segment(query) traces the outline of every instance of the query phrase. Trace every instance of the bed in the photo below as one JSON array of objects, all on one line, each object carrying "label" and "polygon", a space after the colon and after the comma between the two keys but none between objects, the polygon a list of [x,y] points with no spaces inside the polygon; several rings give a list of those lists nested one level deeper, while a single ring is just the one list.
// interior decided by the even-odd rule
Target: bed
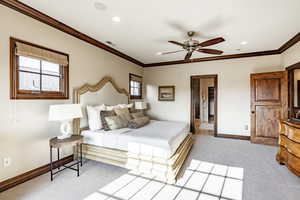
[{"label": "bed", "polygon": [[122,167],[140,172],[152,174],[169,183],[175,183],[179,175],[180,170],[184,163],[193,144],[194,139],[190,133],[188,124],[182,122],[162,121],[151,120],[149,124],[143,127],[136,129],[123,128],[109,131],[99,130],[95,131],[89,130],[86,109],[86,105],[95,105],[104,104],[108,105],[129,104],[129,96],[126,90],[118,87],[111,77],[105,77],[95,85],[86,84],[74,90],[74,103],[81,104],[83,112],[83,118],[75,120],[73,129],[76,134],[84,135],[83,156],[86,158]]}]

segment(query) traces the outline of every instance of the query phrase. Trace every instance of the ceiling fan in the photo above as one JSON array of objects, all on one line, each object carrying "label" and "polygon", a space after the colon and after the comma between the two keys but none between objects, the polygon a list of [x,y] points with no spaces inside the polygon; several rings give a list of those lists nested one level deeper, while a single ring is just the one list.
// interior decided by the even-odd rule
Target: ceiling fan
[{"label": "ceiling fan", "polygon": [[187,34],[189,38],[188,40],[183,43],[182,43],[175,41],[167,41],[170,43],[181,46],[184,49],[180,50],[168,52],[164,52],[160,54],[163,55],[175,53],[183,51],[187,51],[187,53],[185,57],[185,60],[189,60],[191,57],[194,51],[198,51],[198,52],[210,54],[219,55],[223,53],[223,51],[218,50],[214,49],[204,48],[202,47],[205,47],[220,43],[224,41],[225,41],[225,39],[221,37],[216,38],[205,41],[200,43],[198,40],[193,39],[193,36],[197,33],[193,31],[188,31]]}]

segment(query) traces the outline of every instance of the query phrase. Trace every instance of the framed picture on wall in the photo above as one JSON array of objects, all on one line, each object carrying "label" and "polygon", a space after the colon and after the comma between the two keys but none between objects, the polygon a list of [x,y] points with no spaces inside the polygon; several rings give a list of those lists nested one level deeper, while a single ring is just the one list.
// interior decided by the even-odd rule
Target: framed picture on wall
[{"label": "framed picture on wall", "polygon": [[175,101],[175,86],[159,86],[158,91],[158,100],[161,101]]}]

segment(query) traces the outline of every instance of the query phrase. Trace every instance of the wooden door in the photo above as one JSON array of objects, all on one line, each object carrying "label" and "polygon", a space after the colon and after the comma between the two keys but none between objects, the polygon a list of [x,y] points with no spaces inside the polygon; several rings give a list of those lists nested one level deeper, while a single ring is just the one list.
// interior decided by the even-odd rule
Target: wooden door
[{"label": "wooden door", "polygon": [[287,72],[273,72],[267,73],[251,74],[251,142],[256,143],[266,144],[273,145],[277,145],[278,141],[279,131],[279,119],[287,118],[287,107],[288,97],[287,90],[288,92],[287,79]]}]

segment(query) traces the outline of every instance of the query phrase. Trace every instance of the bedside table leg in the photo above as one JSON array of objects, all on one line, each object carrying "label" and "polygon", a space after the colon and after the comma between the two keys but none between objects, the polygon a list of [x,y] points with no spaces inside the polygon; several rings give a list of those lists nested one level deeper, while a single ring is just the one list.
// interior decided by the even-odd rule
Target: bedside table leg
[{"label": "bedside table leg", "polygon": [[77,177],[79,177],[79,162],[77,162]]},{"label": "bedside table leg", "polygon": [[52,146],[50,146],[50,169],[51,177],[51,181],[53,181],[53,169],[52,156]]},{"label": "bedside table leg", "polygon": [[81,168],[83,164],[82,157],[82,144],[80,144],[80,158]]},{"label": "bedside table leg", "polygon": [[57,161],[58,165],[58,171],[60,168],[60,161],[59,163],[60,159],[60,150],[61,149],[57,148],[57,155],[58,163]]}]

